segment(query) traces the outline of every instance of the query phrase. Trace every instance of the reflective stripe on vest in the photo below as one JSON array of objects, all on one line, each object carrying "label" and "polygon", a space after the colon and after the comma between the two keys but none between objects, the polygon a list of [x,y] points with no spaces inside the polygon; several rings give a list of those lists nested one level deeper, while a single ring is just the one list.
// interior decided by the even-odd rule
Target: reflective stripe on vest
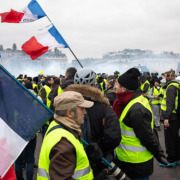
[{"label": "reflective stripe on vest", "polygon": [[[163,99],[161,103],[161,108],[164,112],[165,111],[167,110],[167,106],[166,103],[167,97],[166,92],[167,94],[167,90],[170,86],[174,86],[178,88],[179,88],[179,84],[175,82],[174,83],[170,83],[167,87],[165,91]],[[172,112],[172,113],[176,113],[176,111],[178,107],[178,89],[177,91],[177,95],[175,101],[175,107],[173,111]]]},{"label": "reflective stripe on vest", "polygon": [[102,93],[104,94],[104,90],[103,85],[104,82],[101,82],[100,84]]},{"label": "reflective stripe on vest", "polygon": [[149,85],[149,87],[146,93],[144,93],[148,96],[150,88],[150,84],[148,80],[146,80],[140,87],[141,91],[145,90],[144,89],[145,84],[148,83]]},{"label": "reflective stripe on vest", "polygon": [[59,142],[60,142],[62,137],[64,137],[74,146],[76,153],[76,165],[73,176],[71,177],[77,180],[91,180],[93,179],[93,175],[88,158],[86,154],[83,146],[79,139],[75,137],[72,133],[66,130],[61,128],[57,128],[51,131],[55,126],[60,125],[53,121],[52,121],[46,133],[42,146],[39,159],[37,180],[50,180],[49,173],[49,169],[50,161],[49,156],[50,158],[50,153],[53,147]]},{"label": "reflective stripe on vest", "polygon": [[[159,92],[154,86],[153,88],[153,94],[151,95],[156,96],[163,95],[163,90],[161,86],[159,90]],[[155,104],[161,104],[163,98],[161,97],[159,97],[158,101],[157,99],[153,99],[151,100],[151,104],[157,105]]]},{"label": "reflective stripe on vest", "polygon": [[[140,163],[145,162],[153,158],[153,156],[150,151],[147,150],[146,147],[143,146],[140,141],[136,136],[135,132],[134,132],[133,128],[126,126],[123,121],[130,108],[136,103],[140,103],[141,104],[152,114],[152,111],[148,101],[146,97],[145,99],[141,94],[140,96],[132,100],[127,104],[122,113],[119,120],[120,121],[121,133],[122,139],[119,146],[116,149],[116,153],[119,160],[121,161],[133,163]],[[152,115],[151,126],[151,127],[153,131],[153,117]]]},{"label": "reflective stripe on vest", "polygon": [[[76,171],[74,173],[72,177],[72,178],[76,179],[86,175],[90,173],[91,169],[91,168],[89,165],[87,168]],[[38,168],[38,175],[42,177],[50,179],[49,173],[46,172],[46,169]]]},{"label": "reflective stripe on vest", "polygon": [[58,95],[64,92],[64,91],[61,87],[60,85],[58,88]]}]

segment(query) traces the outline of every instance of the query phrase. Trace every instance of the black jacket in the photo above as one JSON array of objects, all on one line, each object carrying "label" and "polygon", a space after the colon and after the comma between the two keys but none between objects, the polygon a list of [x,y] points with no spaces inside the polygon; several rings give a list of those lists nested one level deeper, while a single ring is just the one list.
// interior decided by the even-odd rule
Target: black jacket
[{"label": "black jacket", "polygon": [[111,106],[113,106],[114,102],[114,101],[116,98],[115,89],[113,87],[109,87],[111,88],[106,89],[104,93],[105,94],[105,98],[106,96],[109,100]]},{"label": "black jacket", "polygon": [[[46,92],[45,88],[42,88],[41,91],[41,97],[43,101],[43,102],[45,105],[47,101],[46,98]],[[51,84],[45,84],[50,88],[51,88]]]},{"label": "black jacket", "polygon": [[[137,138],[139,138],[140,141],[143,146],[154,155],[158,155],[159,153],[163,151],[159,143],[159,141],[154,131],[152,130],[151,125],[152,117],[152,113],[141,104],[139,103],[135,103],[129,110],[126,115],[123,121],[126,126],[133,128]],[[143,163],[130,163],[117,160],[117,162],[121,169],[131,178],[142,178],[150,176],[153,172],[153,158]],[[137,97],[141,95],[141,91],[138,90],[131,98],[130,101]]]},{"label": "black jacket", "polygon": [[[174,113],[171,112],[175,109],[175,100],[177,95],[177,91],[176,87],[172,86],[169,86],[166,93],[167,97],[166,102],[167,107],[166,111],[163,111],[163,119],[166,120],[164,119],[173,120],[179,120],[179,117]],[[172,83],[177,83],[176,81],[172,81],[168,83],[168,85]]]},{"label": "black jacket", "polygon": [[[55,109],[53,103],[54,105],[54,98],[58,95],[58,91],[59,85],[54,91],[52,96],[51,97],[51,103],[50,108],[54,113]],[[66,81],[62,84],[60,86],[63,91],[67,86],[69,86],[70,84],[74,84],[74,78],[70,78],[72,79],[66,79]]]},{"label": "black jacket", "polygon": [[75,85],[71,85],[66,88],[66,91],[73,91],[78,92],[82,94],[86,100],[94,102],[94,104],[91,108],[87,108],[86,111],[87,111],[90,123],[91,129],[92,138],[91,139],[92,142],[97,142],[102,150],[105,157],[108,152],[112,152],[114,148],[118,146],[120,143],[121,138],[121,134],[119,120],[116,114],[112,108],[109,105],[108,99],[104,97],[104,95],[97,88],[89,86],[90,85],[77,85],[73,84]]}]

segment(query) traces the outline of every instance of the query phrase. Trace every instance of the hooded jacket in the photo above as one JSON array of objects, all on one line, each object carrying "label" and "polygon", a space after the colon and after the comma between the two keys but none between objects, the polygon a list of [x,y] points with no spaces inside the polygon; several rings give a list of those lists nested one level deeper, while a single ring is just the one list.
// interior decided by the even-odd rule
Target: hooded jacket
[{"label": "hooded jacket", "polygon": [[86,100],[94,102],[94,104],[91,108],[87,108],[86,110],[88,114],[91,128],[92,137],[91,141],[93,142],[97,142],[104,154],[104,155],[109,152],[112,152],[114,148],[118,146],[119,144],[121,139],[121,135],[120,126],[118,118],[113,110],[109,105],[109,102],[107,98],[102,94],[100,90],[96,88],[89,85],[83,85],[76,84],[68,86],[65,90],[66,91],[73,91],[78,92],[82,94]]},{"label": "hooded jacket", "polygon": [[[163,152],[163,151],[159,143],[159,141],[154,131],[151,127],[152,115],[152,113],[142,105],[139,103],[135,103],[129,110],[126,115],[123,121],[126,126],[133,128],[137,138],[139,138],[140,141],[142,145],[146,147],[146,149],[152,153],[153,155],[157,155],[161,152]],[[131,178],[142,178],[150,176],[153,172],[153,158],[148,161],[141,163],[130,163],[117,160],[117,165]],[[129,102],[137,97],[141,95],[141,91],[137,90],[134,95],[130,98]],[[123,110],[125,108],[128,103],[124,106]]]}]

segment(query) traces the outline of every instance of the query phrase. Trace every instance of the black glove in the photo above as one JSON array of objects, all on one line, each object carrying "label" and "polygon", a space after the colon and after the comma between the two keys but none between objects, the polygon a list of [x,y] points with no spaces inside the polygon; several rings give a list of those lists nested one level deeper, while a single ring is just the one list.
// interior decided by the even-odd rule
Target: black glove
[{"label": "black glove", "polygon": [[97,174],[99,175],[95,177],[94,180],[106,180],[107,179],[108,171],[107,170],[103,170],[100,174]]},{"label": "black glove", "polygon": [[86,151],[87,155],[90,162],[94,164],[95,163],[103,156],[103,154],[97,143],[91,143],[87,146]]},{"label": "black glove", "polygon": [[154,155],[154,156],[159,163],[166,165],[168,165],[167,162],[165,162],[162,158],[162,157],[166,159],[166,158],[163,152],[161,152],[157,155]]}]

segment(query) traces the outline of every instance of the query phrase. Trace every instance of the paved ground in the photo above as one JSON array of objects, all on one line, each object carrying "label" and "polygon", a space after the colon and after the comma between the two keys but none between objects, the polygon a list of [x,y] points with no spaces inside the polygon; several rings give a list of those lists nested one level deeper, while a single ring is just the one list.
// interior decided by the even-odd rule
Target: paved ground
[{"label": "paved ground", "polygon": [[[152,176],[151,175],[150,180],[179,180],[180,178],[180,166],[178,166],[175,168],[164,168],[160,167],[158,162],[155,159],[154,161],[154,172]],[[41,147],[42,137],[40,133],[38,136],[37,143],[37,145],[35,155],[35,160],[36,164],[38,164],[39,152]],[[161,130],[162,131],[158,132],[160,141],[161,144],[163,149],[165,150],[164,139],[164,135],[163,126],[161,126]],[[36,168],[34,172],[34,178],[32,179],[36,180],[36,176],[37,170]],[[25,176],[25,171],[24,173],[24,178]]]}]

